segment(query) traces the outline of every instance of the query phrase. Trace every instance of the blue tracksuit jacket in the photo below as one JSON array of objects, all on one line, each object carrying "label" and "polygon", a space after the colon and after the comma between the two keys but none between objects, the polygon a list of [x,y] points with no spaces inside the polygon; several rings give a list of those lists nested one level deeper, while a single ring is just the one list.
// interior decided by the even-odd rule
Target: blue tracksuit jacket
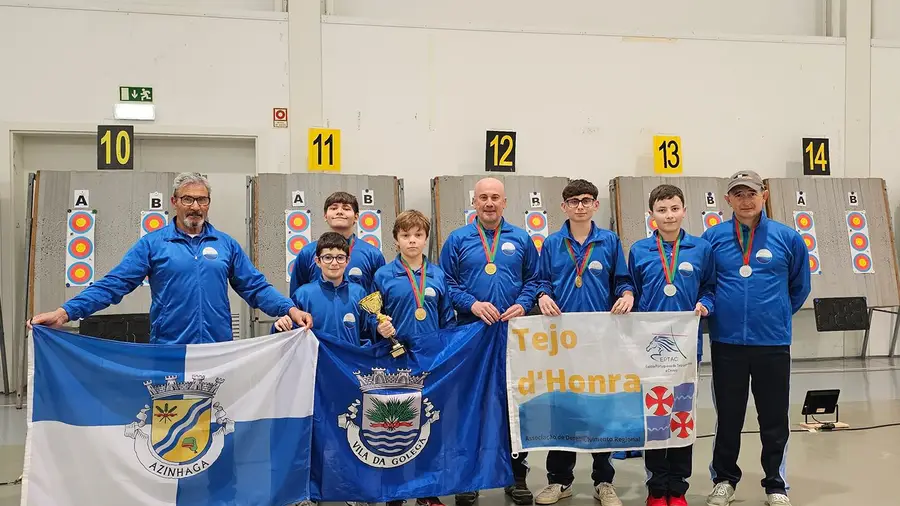
[{"label": "blue tracksuit jacket", "polygon": [[[457,229],[450,234],[441,249],[440,262],[448,283],[454,307],[457,311],[457,320],[460,325],[480,320],[469,311],[475,301],[491,302],[501,314],[514,304],[519,304],[528,312],[534,304],[536,295],[542,286],[538,265],[538,252],[526,231],[509,223],[504,218],[498,228],[502,232],[494,261],[498,271],[493,275],[488,275],[484,270],[487,260],[477,228],[476,222]],[[494,242],[495,231],[486,230],[489,248]]]},{"label": "blue tracksuit jacket", "polygon": [[[393,261],[377,270],[374,280],[375,289],[381,292],[384,305],[383,313],[391,316],[393,325],[399,337],[413,336],[455,326],[455,316],[444,272],[440,267],[426,260],[426,282],[424,307],[427,313],[426,320],[419,321],[414,316],[417,306],[411,283],[399,256]],[[417,287],[421,274],[421,268],[413,272]]]},{"label": "blue tracksuit jacket", "polygon": [[[375,272],[385,264],[385,259],[381,251],[367,242],[358,240],[354,233],[351,237],[351,246],[350,259],[346,268],[345,275],[351,282],[362,285],[367,294],[373,292],[373,280]],[[317,241],[314,241],[301,249],[295,258],[289,285],[289,293],[293,294],[300,286],[321,279],[321,271],[314,261]]]},{"label": "blue tracksuit jacket", "polygon": [[[710,243],[714,252],[717,276],[716,287],[716,314],[709,319],[711,340],[723,343],[745,345],[790,345],[792,341],[792,315],[798,311],[810,293],[810,274],[807,248],[798,232],[785,225],[770,219],[763,212],[755,231],[749,263],[753,274],[747,278],[739,276],[739,269],[743,265],[741,248],[737,238],[734,218],[708,229],[701,237]],[[749,235],[749,227],[740,225],[743,235]]]},{"label": "blue tracksuit jacket", "polygon": [[150,309],[151,329],[150,343],[158,344],[192,344],[232,340],[231,315],[228,293],[228,284],[252,307],[276,317],[285,315],[293,305],[289,299],[278,292],[254,266],[236,241],[207,222],[199,236],[192,238],[176,227],[174,219],[168,226],[144,236],[127,252],[120,263],[102,278],[63,305],[71,320],[84,318],[111,305],[119,303],[124,296],[134,290],[148,276],[152,296]]},{"label": "blue tracksuit jacket", "polygon": [[[311,314],[314,322],[313,332],[324,332],[353,344],[360,345],[373,342],[376,336],[377,324],[376,318],[359,307],[359,301],[368,294],[361,285],[349,282],[345,273],[344,281],[337,286],[321,277],[300,287],[293,293],[292,298],[295,306]],[[273,324],[271,331],[276,332]]]}]

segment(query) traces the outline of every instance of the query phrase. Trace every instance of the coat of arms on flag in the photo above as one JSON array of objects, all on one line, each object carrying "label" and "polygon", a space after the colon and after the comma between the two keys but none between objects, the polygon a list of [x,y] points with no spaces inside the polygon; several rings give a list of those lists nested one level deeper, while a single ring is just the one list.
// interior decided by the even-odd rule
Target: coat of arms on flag
[{"label": "coat of arms on flag", "polygon": [[[411,369],[398,369],[396,373],[388,373],[382,368],[373,368],[371,374],[363,375],[359,372],[354,373],[358,380],[362,394],[362,403],[357,399],[348,408],[348,412],[338,417],[338,426],[347,431],[348,443],[358,459],[370,466],[384,468],[398,467],[414,459],[427,445],[431,431],[431,424],[439,421],[440,413],[427,398],[423,398],[422,393],[427,372],[417,376],[411,374]],[[355,423],[360,418],[359,426]]]},{"label": "coat of arms on flag", "polygon": [[653,441],[668,442],[673,436],[677,440],[684,440],[689,438],[693,435],[695,427],[693,416],[695,383],[684,383],[673,387],[662,385],[656,385],[648,389],[645,394],[645,416],[647,433],[646,438],[648,445]]},{"label": "coat of arms on flag", "polygon": [[214,382],[207,382],[204,375],[194,375],[192,381],[178,382],[178,376],[166,376],[166,383],[155,385],[150,381],[143,382],[151,397],[151,405],[145,405],[135,417],[139,420],[126,426],[125,436],[134,439],[134,449],[138,459],[144,468],[160,477],[174,479],[184,478],[204,471],[215,462],[224,447],[225,436],[234,431],[234,422],[228,418],[220,403],[214,403],[214,396],[225,378],[216,378]]}]

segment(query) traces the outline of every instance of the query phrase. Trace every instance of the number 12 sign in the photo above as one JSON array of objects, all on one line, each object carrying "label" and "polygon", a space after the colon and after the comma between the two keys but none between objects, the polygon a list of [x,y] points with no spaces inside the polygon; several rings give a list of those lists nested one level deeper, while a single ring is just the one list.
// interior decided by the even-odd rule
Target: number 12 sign
[{"label": "number 12 sign", "polygon": [[664,174],[679,174],[683,172],[682,156],[681,151],[681,140],[680,136],[653,136],[653,142],[654,154],[653,158],[654,164],[654,172]]},{"label": "number 12 sign", "polygon": [[515,172],[516,168],[515,162],[516,156],[516,132],[508,131],[487,131],[486,136],[486,144],[485,171],[510,172]]}]

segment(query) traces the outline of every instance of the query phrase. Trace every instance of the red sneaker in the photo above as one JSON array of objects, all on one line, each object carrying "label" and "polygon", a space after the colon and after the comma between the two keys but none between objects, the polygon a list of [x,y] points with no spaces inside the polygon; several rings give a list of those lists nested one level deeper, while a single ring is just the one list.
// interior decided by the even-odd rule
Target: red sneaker
[{"label": "red sneaker", "polygon": [[665,497],[656,498],[649,494],[646,502],[646,506],[669,506]]},{"label": "red sneaker", "polygon": [[670,496],[668,502],[669,506],[689,506],[684,496]]}]

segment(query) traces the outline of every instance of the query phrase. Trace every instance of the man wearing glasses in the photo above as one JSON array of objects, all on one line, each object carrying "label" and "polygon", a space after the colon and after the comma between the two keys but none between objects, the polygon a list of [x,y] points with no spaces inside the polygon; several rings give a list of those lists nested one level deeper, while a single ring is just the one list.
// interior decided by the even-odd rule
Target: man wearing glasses
[{"label": "man wearing glasses", "polygon": [[[628,314],[634,303],[633,284],[620,240],[615,233],[597,227],[592,219],[599,206],[597,187],[588,181],[580,179],[570,182],[563,190],[561,207],[568,218],[559,231],[550,235],[544,243],[539,261],[544,290],[538,294],[538,304],[543,315],[554,316],[571,312],[611,312],[615,314]],[[548,484],[538,494],[534,502],[540,505],[553,504],[572,495],[573,472],[577,454],[566,451],[550,451],[547,456]],[[615,473],[609,452],[593,453],[592,479],[594,484],[593,496],[603,506],[622,506],[612,483]]]},{"label": "man wearing glasses", "polygon": [[177,215],[168,226],[144,236],[128,251],[120,263],[106,275],[56,310],[34,316],[29,323],[57,327],[69,321],[85,318],[120,301],[148,278],[152,296],[150,312],[151,326],[150,342],[154,344],[192,344],[232,340],[231,313],[228,295],[229,284],[249,305],[275,317],[288,316],[301,327],[312,327],[312,319],[309,314],[295,307],[290,299],[280,294],[254,266],[236,241],[228,235],[215,229],[207,220],[210,202],[210,185],[205,177],[197,173],[182,173],[176,176],[171,201]]}]

